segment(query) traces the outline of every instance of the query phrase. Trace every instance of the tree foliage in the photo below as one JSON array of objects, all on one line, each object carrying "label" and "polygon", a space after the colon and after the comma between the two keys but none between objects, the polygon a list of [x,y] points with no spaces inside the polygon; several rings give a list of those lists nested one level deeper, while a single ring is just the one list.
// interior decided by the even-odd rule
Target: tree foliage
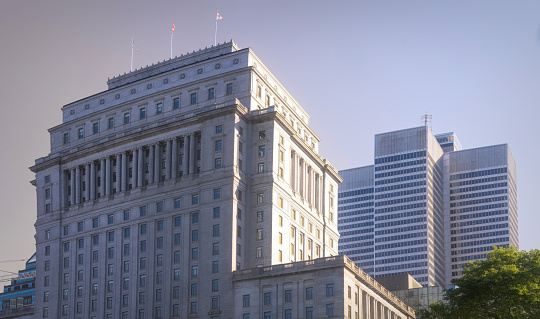
[{"label": "tree foliage", "polygon": [[515,318],[540,318],[540,250],[520,251],[514,247],[496,248],[488,254],[487,260],[471,262],[464,267],[463,277],[451,281],[457,288],[445,290],[444,302],[440,302],[430,305],[429,309],[417,311],[417,318],[422,319],[475,319],[494,318],[498,319]]}]

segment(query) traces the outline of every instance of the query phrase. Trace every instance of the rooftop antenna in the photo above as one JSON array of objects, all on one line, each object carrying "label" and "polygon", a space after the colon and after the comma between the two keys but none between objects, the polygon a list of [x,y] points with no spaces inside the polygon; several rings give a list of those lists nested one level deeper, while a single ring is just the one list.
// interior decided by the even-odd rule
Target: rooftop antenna
[{"label": "rooftop antenna", "polygon": [[424,125],[431,128],[432,120],[432,115],[431,115],[426,112],[422,117],[421,115],[421,120]]}]

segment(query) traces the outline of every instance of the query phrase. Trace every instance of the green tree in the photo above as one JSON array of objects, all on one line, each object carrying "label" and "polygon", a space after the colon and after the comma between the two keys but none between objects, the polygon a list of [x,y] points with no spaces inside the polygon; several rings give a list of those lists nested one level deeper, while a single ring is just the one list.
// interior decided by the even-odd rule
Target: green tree
[{"label": "green tree", "polygon": [[540,250],[520,251],[514,247],[496,248],[488,254],[487,260],[471,262],[464,267],[463,277],[451,281],[457,288],[445,290],[445,302],[440,302],[430,305],[429,309],[418,311],[417,318],[422,319],[476,319],[493,318],[497,319],[516,318],[540,318]]}]

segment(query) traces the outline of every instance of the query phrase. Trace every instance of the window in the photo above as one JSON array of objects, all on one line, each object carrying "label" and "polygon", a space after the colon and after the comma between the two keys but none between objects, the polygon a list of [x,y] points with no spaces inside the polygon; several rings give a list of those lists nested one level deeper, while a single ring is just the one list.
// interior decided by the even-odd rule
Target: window
[{"label": "window", "polygon": [[219,261],[213,261],[212,266],[212,273],[219,273]]},{"label": "window", "polygon": [[292,290],[285,290],[285,296],[284,294],[285,302],[292,302]]},{"label": "window", "polygon": [[261,204],[264,203],[264,193],[258,193],[257,196],[257,204]]},{"label": "window", "polygon": [[79,222],[78,225],[78,231],[80,232],[84,230],[84,224],[83,222]]},{"label": "window", "polygon": [[69,226],[64,226],[63,229],[64,236],[70,235],[69,234]]},{"label": "window", "polygon": [[198,266],[196,265],[194,266],[192,266],[191,271],[191,277],[197,277],[198,275]]},{"label": "window", "polygon": [[128,112],[129,113],[124,113],[124,124],[129,124],[130,120],[130,113]]},{"label": "window", "polygon": [[282,259],[282,250],[278,250],[278,261],[280,262],[284,261]]},{"label": "window", "polygon": [[45,249],[45,256],[49,256],[50,254],[50,250],[51,252],[50,247],[51,246],[46,246]]},{"label": "window", "polygon": [[92,256],[92,260],[93,262],[97,262],[98,261],[99,253],[98,251],[93,251]]},{"label": "window", "polygon": [[334,304],[327,304],[326,307],[326,316],[330,317],[334,315]]},{"label": "window", "polygon": [[78,264],[80,265],[84,264],[84,256],[83,254],[79,254],[78,257]]},{"label": "window", "polygon": [[259,99],[262,95],[262,90],[261,86],[257,86],[257,97],[259,97]]},{"label": "window", "polygon": [[214,207],[213,210],[213,218],[220,218],[220,207]]},{"label": "window", "polygon": [[334,296],[334,285],[332,284],[327,284],[326,287],[326,296]]},{"label": "window", "polygon": [[258,173],[263,173],[265,169],[265,164],[263,163],[258,163]]},{"label": "window", "polygon": [[282,208],[284,207],[284,203],[283,198],[280,197],[278,201],[279,207]]},{"label": "window", "polygon": [[218,279],[214,279],[213,281],[212,279],[212,292],[218,292],[219,290],[219,281]]},{"label": "window", "polygon": [[217,225],[213,225],[213,237],[217,237],[220,236],[220,226],[218,223]]},{"label": "window", "polygon": [[292,319],[292,309],[286,309],[284,315],[285,319]]},{"label": "window", "polygon": [[156,262],[157,266],[162,266],[163,264],[163,254],[158,254],[156,257]]},{"label": "window", "polygon": [[123,233],[124,234],[123,237],[127,239],[128,238],[130,238],[130,228],[128,227],[129,228],[124,228]]},{"label": "window", "polygon": [[217,125],[215,128],[215,132],[216,136],[218,134],[222,134],[223,132],[223,126],[221,125]]},{"label": "window", "polygon": [[109,243],[110,242],[114,241],[114,231],[111,231],[107,233]]},{"label": "window", "polygon": [[219,255],[219,243],[213,243],[213,255]]},{"label": "window", "polygon": [[215,93],[214,88],[210,88],[209,90],[208,88],[208,100],[211,100],[215,98]]},{"label": "window", "polygon": [[92,237],[92,241],[93,245],[98,245],[99,243],[99,235],[95,235],[93,236]]},{"label": "window", "polygon": [[163,104],[161,103],[157,103],[156,106],[156,114],[161,114],[163,111]]},{"label": "window", "polygon": [[161,301],[162,299],[162,290],[160,289],[156,289],[156,301]]},{"label": "window", "polygon": [[256,250],[256,258],[262,258],[263,256],[263,247],[257,247]]},{"label": "window", "polygon": [[198,230],[192,230],[192,240],[193,242],[198,241],[198,234],[199,234]]},{"label": "window", "polygon": [[222,164],[222,162],[221,158],[215,158],[215,160],[214,167],[217,168],[221,168]]},{"label": "window", "polygon": [[[219,307],[219,298],[217,297],[212,297],[211,301],[211,305],[212,309],[218,309]],[[217,318],[219,317],[212,317],[212,319]]]},{"label": "window", "polygon": [[69,252],[69,242],[64,242],[63,246],[64,250],[64,252]]},{"label": "window", "polygon": [[163,272],[159,271],[161,272],[157,272],[156,275],[156,284],[161,284],[163,281]]},{"label": "window", "polygon": [[179,108],[180,100],[179,98],[174,98],[173,101],[173,109],[177,109]]},{"label": "window", "polygon": [[283,226],[283,217],[281,216],[280,215],[278,220],[279,220],[278,224],[279,222],[279,226]]},{"label": "window", "polygon": [[265,139],[266,137],[266,133],[263,129],[262,131],[259,131],[259,139]]},{"label": "window", "polygon": [[173,299],[178,299],[180,296],[180,288],[179,286],[175,286],[174,288],[173,286]]},{"label": "window", "polygon": [[265,104],[267,107],[270,106],[271,102],[270,101],[270,96],[267,95],[266,97]]},{"label": "window", "polygon": [[79,128],[78,131],[78,138],[80,139],[84,137],[84,128]]},{"label": "window", "polygon": [[265,294],[264,292],[264,297],[263,302],[264,300],[264,305],[271,305],[271,292],[266,292]]},{"label": "window", "polygon": [[196,296],[198,293],[198,284],[194,283],[196,284],[191,284],[190,294],[193,296]]},{"label": "window", "polygon": [[146,117],[146,108],[141,108],[139,111],[139,119],[145,119]]},{"label": "window", "polygon": [[141,242],[140,240],[140,245],[139,245],[141,253],[142,252],[146,251],[146,246],[147,248],[146,242],[147,244],[146,240],[142,240]]},{"label": "window", "polygon": [[108,216],[108,224],[112,224],[114,221],[114,216],[115,215],[111,214],[109,215]]},{"label": "window", "polygon": [[139,278],[139,286],[141,287],[145,287],[146,283],[146,275],[142,274],[144,275],[140,275]]},{"label": "window", "polygon": [[214,196],[213,194],[214,199],[220,199],[221,189],[217,188],[219,189],[214,189]]},{"label": "window", "polygon": [[109,280],[107,283],[107,291],[111,292],[111,290],[112,292],[114,288],[114,284],[113,280]]},{"label": "window", "polygon": [[45,266],[44,264],[45,271],[49,271],[50,269],[50,261],[48,260],[46,261],[45,262]]},{"label": "window", "polygon": [[[192,205],[195,205],[199,204],[199,196],[198,194],[194,194],[193,196],[192,194]],[[197,215],[197,220],[198,218],[198,213]]]},{"label": "window", "polygon": [[306,290],[306,294],[305,296],[306,300],[312,300],[313,298],[313,287],[307,287]]},{"label": "window", "polygon": [[114,271],[114,264],[108,264],[108,272],[107,270],[108,275],[113,275]]},{"label": "window", "polygon": [[198,313],[197,306],[197,302],[191,302],[190,306],[190,310],[191,314],[196,314]]},{"label": "window", "polygon": [[192,224],[197,224],[199,221],[199,214],[197,213],[193,213],[192,216]]},{"label": "window", "polygon": [[114,256],[114,247],[109,247],[108,250],[108,258],[113,258]]},{"label": "window", "polygon": [[258,156],[260,157],[265,156],[265,145],[260,145],[258,148]]},{"label": "window", "polygon": [[50,188],[46,188],[48,189],[45,189],[45,197],[46,199],[50,199],[51,192]]},{"label": "window", "polygon": [[128,210],[124,211],[123,216],[123,217],[125,221],[129,220],[130,216],[130,212],[131,211]]},{"label": "window", "polygon": [[44,279],[44,286],[49,286],[50,281],[50,277],[49,276],[45,276]]},{"label": "window", "polygon": [[178,216],[174,218],[174,227],[180,227],[181,225],[181,218],[182,217]]},{"label": "window", "polygon": [[198,247],[194,247],[196,248],[192,248],[192,259],[194,260],[198,259]]},{"label": "window", "polygon": [[249,313],[245,313],[245,315],[244,313],[242,319],[250,319],[250,314]]},{"label": "window", "polygon": [[69,143],[69,133],[64,133],[63,138],[63,143],[65,144]]},{"label": "window", "polygon": [[263,238],[263,229],[261,228],[262,229],[257,229],[256,235],[256,239],[258,240],[262,240]]},{"label": "window", "polygon": [[310,307],[306,307],[306,319],[313,319],[313,308],[311,305]]},{"label": "window", "polygon": [[190,103],[192,104],[196,104],[197,102],[197,93],[192,93],[190,96]]},{"label": "window", "polygon": [[110,129],[114,128],[114,118],[110,117],[112,118],[108,118],[108,129]]},{"label": "window", "polygon": [[156,245],[158,249],[161,248],[163,248],[164,242],[163,237],[157,237]]},{"label": "window", "polygon": [[231,95],[233,92],[233,85],[232,83],[228,83],[227,85],[226,83],[226,95]]},{"label": "window", "polygon": [[215,151],[217,152],[222,150],[222,140],[219,140],[215,141]]},{"label": "window", "polygon": [[280,231],[278,234],[278,240],[279,244],[282,244],[282,234]]},{"label": "window", "polygon": [[157,231],[163,231],[164,226],[164,222],[163,220],[159,220],[158,222],[157,220],[156,227]]}]

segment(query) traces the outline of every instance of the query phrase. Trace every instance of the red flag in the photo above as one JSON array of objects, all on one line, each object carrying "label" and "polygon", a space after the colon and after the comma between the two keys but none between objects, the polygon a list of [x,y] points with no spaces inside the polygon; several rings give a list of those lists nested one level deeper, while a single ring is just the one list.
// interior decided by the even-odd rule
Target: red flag
[{"label": "red flag", "polygon": [[175,29],[175,25],[173,23],[172,25],[172,33],[173,33]]},{"label": "red flag", "polygon": [[217,15],[216,20],[221,20],[222,18],[222,17],[218,12]]}]

